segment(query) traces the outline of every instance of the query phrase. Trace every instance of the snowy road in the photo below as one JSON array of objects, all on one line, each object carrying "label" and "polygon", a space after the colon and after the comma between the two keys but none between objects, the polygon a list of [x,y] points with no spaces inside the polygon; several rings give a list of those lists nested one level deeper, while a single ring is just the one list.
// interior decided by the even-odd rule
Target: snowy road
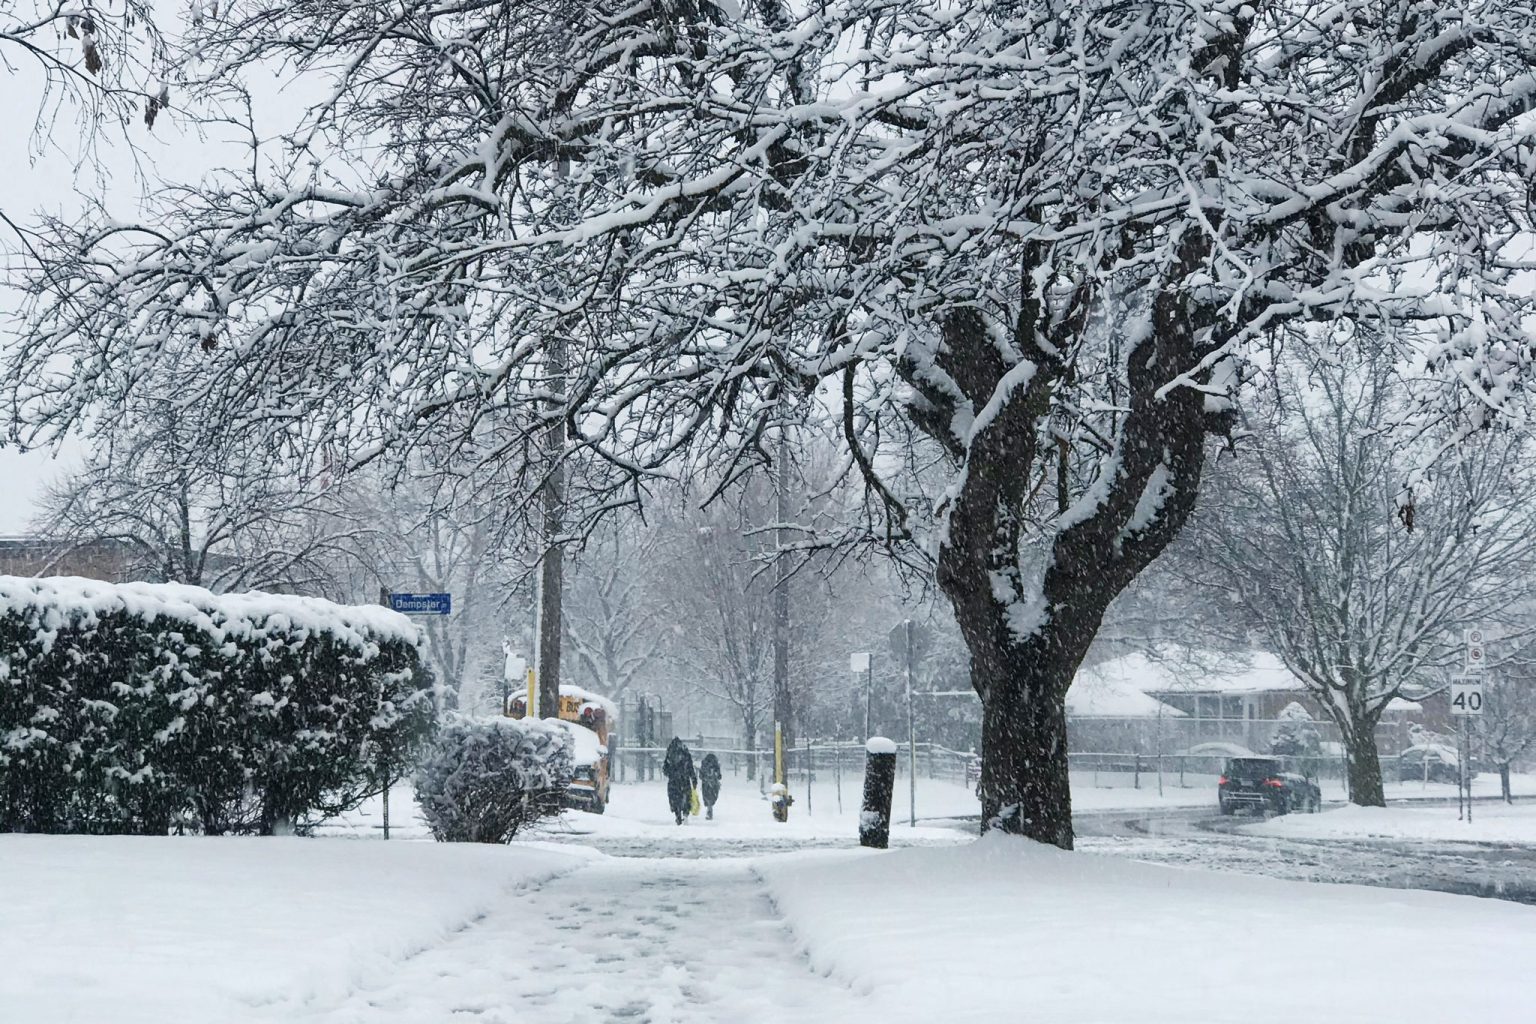
[{"label": "snowy road", "polygon": [[1245,834],[1243,828],[1258,819],[1217,817],[1207,809],[1089,814],[1076,816],[1079,850],[1112,854],[1152,863],[1183,864],[1296,880],[1351,883],[1482,896],[1536,905],[1536,850],[1528,846],[1482,843],[1280,838]]},{"label": "snowy road", "polygon": [[543,885],[509,895],[501,905],[466,925],[451,939],[404,961],[385,983],[360,988],[337,1004],[273,1007],[281,1019],[325,1024],[472,1021],[484,1024],[688,1024],[869,1019],[867,1005],[848,988],[813,973],[750,866],[741,860],[601,860]]}]

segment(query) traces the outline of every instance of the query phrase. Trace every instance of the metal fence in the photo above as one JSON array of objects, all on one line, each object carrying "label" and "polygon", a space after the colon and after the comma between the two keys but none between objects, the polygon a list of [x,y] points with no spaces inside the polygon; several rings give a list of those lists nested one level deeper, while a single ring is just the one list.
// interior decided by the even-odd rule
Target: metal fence
[{"label": "metal fence", "polygon": [[[1169,718],[1071,717],[1068,722],[1070,770],[1085,783],[1100,786],[1208,786],[1231,756],[1269,756],[1283,720],[1242,718],[1220,719]],[[799,741],[785,754],[790,779],[803,781],[808,773],[862,773],[865,754],[862,740],[815,738]],[[699,736],[683,738],[696,762],[706,753],[714,753],[728,775],[755,779],[765,789],[772,775],[772,749],[745,750],[735,737]],[[914,746],[918,777],[973,784],[975,752],[952,749],[936,743],[919,742]],[[1346,765],[1338,728],[1329,722],[1311,722],[1320,746],[1316,756],[1287,756],[1288,768],[1318,779],[1343,779]],[[613,778],[620,783],[658,779],[665,746],[625,746],[615,742]],[[1395,756],[1412,743],[1406,722],[1387,722],[1378,727],[1377,738],[1385,774],[1395,778]],[[905,778],[911,758],[906,743],[898,743],[898,773]]]},{"label": "metal fence", "polygon": [[[1280,729],[1288,722],[1278,719],[1240,718],[1132,718],[1075,716],[1068,719],[1069,749],[1074,752],[1152,756],[1214,754],[1239,757],[1245,752],[1257,755],[1269,755]],[[1396,720],[1379,723],[1376,734],[1378,749],[1383,757],[1394,757],[1413,743],[1408,720]],[[1342,756],[1341,734],[1331,721],[1311,721],[1305,726],[1316,734],[1324,757]]]},{"label": "metal fence", "polygon": [[[859,740],[813,739],[808,742],[803,740],[786,752],[786,769],[790,779],[804,781],[808,772],[813,776],[862,773],[865,761],[864,741]],[[707,753],[715,753],[724,771],[735,777],[756,779],[764,789],[770,781],[773,768],[773,750],[748,750],[732,745],[728,739],[702,737],[684,738],[695,764]],[[916,766],[919,777],[966,781],[968,765],[976,755],[972,752],[953,750],[938,744],[920,742],[915,745]],[[666,747],[615,747],[613,751],[612,777],[619,783],[649,781],[662,777],[660,767]],[[912,759],[906,743],[898,744],[898,777],[905,777]]]}]

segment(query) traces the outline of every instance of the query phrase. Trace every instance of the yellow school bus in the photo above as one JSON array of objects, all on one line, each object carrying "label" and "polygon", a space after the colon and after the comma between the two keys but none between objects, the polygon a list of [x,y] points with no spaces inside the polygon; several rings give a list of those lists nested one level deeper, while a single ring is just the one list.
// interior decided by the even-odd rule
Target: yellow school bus
[{"label": "yellow school bus", "polygon": [[[557,716],[572,735],[574,775],[565,797],[567,806],[600,814],[605,811],[609,798],[609,767],[608,740],[617,716],[615,706],[607,699],[575,685],[561,684]],[[521,719],[527,715],[528,696],[526,692],[509,694],[503,712],[508,718]]]}]

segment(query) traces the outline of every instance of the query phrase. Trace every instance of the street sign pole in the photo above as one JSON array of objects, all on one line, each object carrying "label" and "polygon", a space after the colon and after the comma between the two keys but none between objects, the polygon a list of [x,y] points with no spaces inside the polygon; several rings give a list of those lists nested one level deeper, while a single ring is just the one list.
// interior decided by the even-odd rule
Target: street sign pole
[{"label": "street sign pole", "polygon": [[1471,740],[1468,720],[1464,717],[1462,725],[1464,752],[1462,760],[1466,789],[1466,819],[1469,825],[1473,822],[1473,805],[1471,784],[1472,778],[1470,767]]},{"label": "street sign pole", "polygon": [[1484,709],[1484,677],[1480,674],[1487,669],[1486,632],[1478,626],[1464,630],[1466,653],[1466,674],[1452,679],[1450,690],[1450,712],[1459,719],[1458,817],[1472,824],[1473,818],[1470,758],[1471,752],[1471,734],[1469,719],[1474,716],[1482,716]]}]

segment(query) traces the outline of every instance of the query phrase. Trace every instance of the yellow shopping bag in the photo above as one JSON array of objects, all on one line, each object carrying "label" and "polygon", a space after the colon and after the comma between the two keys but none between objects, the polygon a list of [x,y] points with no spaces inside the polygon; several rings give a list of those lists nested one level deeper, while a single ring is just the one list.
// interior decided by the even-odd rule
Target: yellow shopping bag
[{"label": "yellow shopping bag", "polygon": [[699,815],[701,804],[698,788],[696,787],[692,789],[690,799],[690,815]]}]

